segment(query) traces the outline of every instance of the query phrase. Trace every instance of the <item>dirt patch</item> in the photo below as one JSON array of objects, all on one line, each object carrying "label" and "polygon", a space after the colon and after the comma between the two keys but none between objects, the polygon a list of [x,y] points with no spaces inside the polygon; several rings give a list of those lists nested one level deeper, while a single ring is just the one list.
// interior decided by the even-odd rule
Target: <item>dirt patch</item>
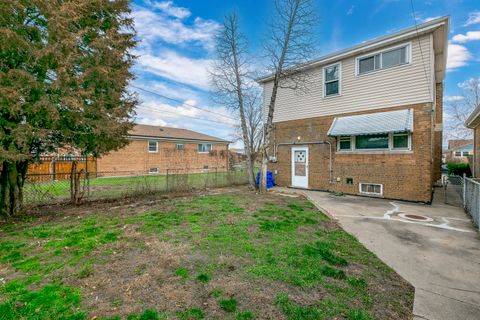
[{"label": "dirt patch", "polygon": [[[85,237],[92,232],[94,250],[79,260],[43,277],[47,280],[60,279],[67,285],[81,289],[81,310],[85,310],[89,318],[116,315],[123,317],[152,308],[174,317],[178,312],[193,308],[200,308],[208,319],[235,318],[238,312],[251,312],[258,319],[285,319],[293,317],[289,311],[315,318],[316,311],[333,315],[328,318],[343,319],[349,317],[349,312],[361,312],[382,319],[403,319],[411,317],[413,298],[413,288],[356,241],[320,212],[302,196],[285,196],[274,194],[259,195],[242,188],[229,188],[190,195],[149,196],[112,202],[92,202],[79,207],[65,205],[46,208],[30,223],[18,222],[17,234],[45,224],[71,225],[91,223],[85,227]],[[8,273],[7,281],[23,276],[6,265],[0,264],[0,275]],[[63,237],[55,231],[53,238],[34,239],[35,243],[42,243],[38,250],[49,250],[45,244]],[[236,312],[229,313],[219,304],[222,299],[235,300]],[[292,304],[282,310],[278,301],[279,294],[287,295]],[[49,259],[62,259],[62,248],[55,257]],[[113,237],[110,242],[105,242],[103,235]],[[46,255],[39,255],[40,260]]]}]

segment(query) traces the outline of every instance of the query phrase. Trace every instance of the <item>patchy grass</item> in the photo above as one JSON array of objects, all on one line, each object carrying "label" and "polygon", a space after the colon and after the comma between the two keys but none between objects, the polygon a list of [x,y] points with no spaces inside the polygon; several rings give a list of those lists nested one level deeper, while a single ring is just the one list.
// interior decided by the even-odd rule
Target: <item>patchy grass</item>
[{"label": "patchy grass", "polygon": [[63,212],[0,227],[0,279],[0,313],[3,319],[89,319],[95,316],[99,319],[264,319],[403,319],[412,317],[413,288],[352,237],[337,226],[305,199],[279,196],[274,194],[258,195],[239,189],[232,193],[143,202],[117,207],[112,211],[106,203],[80,207],[58,207]]}]

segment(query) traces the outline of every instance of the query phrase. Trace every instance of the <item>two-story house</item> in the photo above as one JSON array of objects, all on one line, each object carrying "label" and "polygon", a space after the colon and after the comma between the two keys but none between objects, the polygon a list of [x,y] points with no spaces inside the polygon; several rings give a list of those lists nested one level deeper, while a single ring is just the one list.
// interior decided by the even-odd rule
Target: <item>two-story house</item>
[{"label": "two-story house", "polygon": [[[299,72],[306,72],[308,77],[306,90],[279,89],[274,114],[274,130],[271,141],[269,170],[274,171],[278,185],[415,201],[430,202],[434,183],[441,177],[442,139],[442,98],[447,54],[449,17],[442,17],[417,26],[402,30],[308,62]],[[264,107],[269,103],[273,84],[271,75],[257,80],[263,85]]]}]

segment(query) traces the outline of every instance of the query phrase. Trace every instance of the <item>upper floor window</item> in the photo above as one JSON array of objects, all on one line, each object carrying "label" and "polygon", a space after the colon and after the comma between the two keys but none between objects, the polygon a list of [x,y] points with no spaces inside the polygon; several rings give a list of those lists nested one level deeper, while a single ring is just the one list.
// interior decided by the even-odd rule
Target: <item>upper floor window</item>
[{"label": "upper floor window", "polygon": [[384,51],[367,56],[362,57],[357,59],[357,74],[362,74],[374,71],[376,70],[388,68],[405,64],[409,63],[409,55],[410,45],[407,44],[402,46],[391,49],[384,50]]},{"label": "upper floor window", "polygon": [[208,152],[212,150],[212,144],[204,143],[200,144],[198,144],[198,152]]},{"label": "upper floor window", "polygon": [[340,93],[340,80],[341,66],[338,62],[338,64],[331,65],[324,68],[324,96],[328,96],[339,95]]},{"label": "upper floor window", "polygon": [[156,141],[148,141],[148,152],[153,153],[159,152],[158,151],[158,142]]}]

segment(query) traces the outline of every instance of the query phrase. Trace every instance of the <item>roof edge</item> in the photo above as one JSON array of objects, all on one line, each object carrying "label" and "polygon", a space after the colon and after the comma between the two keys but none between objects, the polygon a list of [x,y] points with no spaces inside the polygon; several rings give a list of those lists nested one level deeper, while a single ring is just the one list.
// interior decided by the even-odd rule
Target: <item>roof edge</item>
[{"label": "roof edge", "polygon": [[473,129],[475,128],[474,123],[479,121],[476,120],[480,120],[479,115],[480,117],[480,105],[478,105],[469,116],[466,120],[464,124],[467,128]]},{"label": "roof edge", "polygon": [[[396,38],[410,37],[410,34],[414,35],[426,32],[446,24],[448,28],[450,17],[451,16],[448,15],[417,25],[383,36],[372,39],[342,50],[337,51],[303,63],[291,68],[293,70],[299,70],[308,69],[319,65],[324,64],[347,57],[354,54],[358,51],[362,51],[383,43],[387,44],[403,39],[398,39]],[[275,74],[269,74],[255,79],[255,81],[262,84],[272,80]],[[448,37],[448,30],[447,32],[447,39]]]},{"label": "roof edge", "polygon": [[200,139],[190,138],[170,137],[172,138],[155,136],[141,135],[129,134],[128,133],[127,138],[135,138],[152,139],[170,141],[193,141],[198,142],[202,141],[211,142],[224,143],[228,144],[233,142],[232,141],[220,139],[217,140],[213,139]]}]

